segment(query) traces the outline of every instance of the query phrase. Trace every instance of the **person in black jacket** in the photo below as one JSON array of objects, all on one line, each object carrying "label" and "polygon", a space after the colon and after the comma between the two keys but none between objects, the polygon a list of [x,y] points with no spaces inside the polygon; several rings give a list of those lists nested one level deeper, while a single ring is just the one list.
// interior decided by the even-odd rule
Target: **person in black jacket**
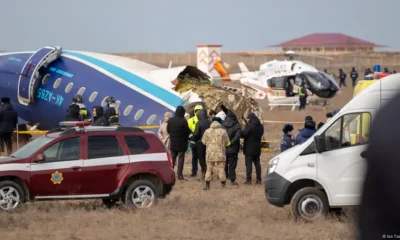
[{"label": "person in black jacket", "polygon": [[102,106],[95,106],[93,109],[93,113],[92,126],[109,126],[109,124],[107,120],[104,115],[104,110]]},{"label": "person in black jacket", "polygon": [[236,179],[236,170],[238,159],[238,154],[240,150],[240,139],[242,131],[240,124],[236,116],[232,111],[228,111],[225,119],[222,123],[222,125],[227,131],[231,144],[231,145],[226,148],[226,162],[225,169],[226,175],[230,179],[232,184],[237,186]]},{"label": "person in black jacket", "polygon": [[183,172],[185,153],[187,151],[188,145],[189,135],[191,132],[188,126],[187,120],[184,118],[185,110],[182,106],[178,106],[175,112],[175,116],[169,119],[167,127],[167,131],[170,137],[170,145],[171,155],[173,163],[173,167],[175,167],[176,160],[178,157],[178,180],[185,180],[183,176]]},{"label": "person in black jacket", "polygon": [[10,103],[10,98],[6,97],[1,98],[2,108],[0,112],[0,138],[2,147],[1,148],[3,151],[3,143],[6,145],[7,155],[10,155],[12,151],[12,136],[15,128],[16,128],[18,121],[18,116],[17,112],[13,109],[13,107]]},{"label": "person in black jacket", "polygon": [[245,184],[251,184],[252,180],[252,164],[254,163],[256,170],[256,177],[257,179],[256,184],[261,184],[261,167],[260,163],[261,147],[261,141],[263,136],[264,130],[263,125],[254,113],[250,113],[248,116],[249,121],[246,125],[242,133],[242,137],[244,138],[244,142],[243,151],[245,156],[246,174],[246,180]]},{"label": "person in black jacket", "polygon": [[399,190],[400,178],[400,150],[398,140],[400,133],[400,128],[398,127],[398,120],[400,117],[400,111],[398,111],[400,103],[400,94],[398,94],[383,107],[378,113],[372,124],[369,139],[369,143],[365,152],[361,153],[361,157],[366,158],[367,165],[358,217],[359,239],[365,240],[374,239],[396,239],[395,234],[400,235],[398,219],[400,214],[400,194]]},{"label": "person in black jacket", "polygon": [[204,132],[210,127],[211,123],[211,122],[208,118],[206,109],[202,109],[197,112],[197,116],[199,120],[196,124],[195,130],[190,140],[194,141],[196,144],[197,154],[201,168],[202,175],[202,179],[204,179],[207,168],[206,161],[206,146],[201,142]]},{"label": "person in black jacket", "polygon": [[339,71],[339,77],[340,81],[339,86],[341,87],[343,84],[346,88],[347,86],[345,82],[347,76],[345,72],[341,69]]},{"label": "person in black jacket", "polygon": [[355,69],[355,67],[352,67],[352,71],[350,72],[350,76],[352,80],[352,86],[355,87],[358,76],[358,73]]},{"label": "person in black jacket", "polygon": [[67,112],[67,117],[66,115],[65,121],[80,121],[80,107],[78,105],[74,104],[70,105]]}]

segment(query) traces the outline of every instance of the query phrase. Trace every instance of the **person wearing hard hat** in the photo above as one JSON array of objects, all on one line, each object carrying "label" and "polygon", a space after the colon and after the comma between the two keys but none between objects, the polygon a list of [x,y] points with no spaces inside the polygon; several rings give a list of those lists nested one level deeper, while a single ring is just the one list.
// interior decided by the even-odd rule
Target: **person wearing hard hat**
[{"label": "person wearing hard hat", "polygon": [[[193,177],[197,176],[198,166],[199,159],[198,157],[197,148],[196,144],[191,143],[190,146],[191,146],[192,154],[192,174],[189,176]],[[198,123],[199,119],[197,115],[198,112],[203,109],[203,106],[201,105],[196,105],[194,109],[194,112],[193,117],[192,117],[187,120],[189,128],[191,132],[191,134],[193,134],[196,128],[196,124]]]}]

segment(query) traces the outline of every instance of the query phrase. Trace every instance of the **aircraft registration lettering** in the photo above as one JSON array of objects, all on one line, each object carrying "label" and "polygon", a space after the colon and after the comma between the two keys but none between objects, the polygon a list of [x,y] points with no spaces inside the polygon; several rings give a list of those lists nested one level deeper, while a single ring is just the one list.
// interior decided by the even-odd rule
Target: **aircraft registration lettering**
[{"label": "aircraft registration lettering", "polygon": [[59,74],[64,75],[64,76],[72,78],[74,75],[74,74],[64,71],[60,69],[54,68],[56,67],[51,67],[49,70],[53,72],[55,72]]},{"label": "aircraft registration lettering", "polygon": [[63,98],[62,96],[58,94],[54,94],[54,93],[50,91],[45,89],[39,88],[37,98],[50,102],[55,101],[56,106],[57,105],[61,105],[62,104],[64,99]]}]

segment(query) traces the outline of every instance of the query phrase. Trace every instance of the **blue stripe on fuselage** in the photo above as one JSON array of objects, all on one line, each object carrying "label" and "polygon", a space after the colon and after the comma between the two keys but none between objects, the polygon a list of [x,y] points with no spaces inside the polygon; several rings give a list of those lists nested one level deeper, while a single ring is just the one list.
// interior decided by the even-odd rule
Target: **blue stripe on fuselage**
[{"label": "blue stripe on fuselage", "polygon": [[61,53],[77,57],[109,72],[146,92],[156,97],[175,108],[183,103],[183,100],[179,97],[156,85],[140,77],[125,70],[114,65],[110,64],[98,59],[82,54],[74,52],[68,51],[64,51]]}]

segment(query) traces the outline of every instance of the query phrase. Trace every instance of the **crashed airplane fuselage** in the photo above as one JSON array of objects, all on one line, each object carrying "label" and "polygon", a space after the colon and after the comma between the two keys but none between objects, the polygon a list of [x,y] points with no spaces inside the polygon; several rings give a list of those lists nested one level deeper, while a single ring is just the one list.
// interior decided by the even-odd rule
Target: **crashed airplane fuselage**
[{"label": "crashed airplane fuselage", "polygon": [[[84,103],[89,110],[98,105],[106,106],[105,99],[109,96],[115,96],[120,109],[120,125],[125,126],[149,126],[158,125],[163,121],[163,117],[166,112],[172,112],[180,105],[186,106],[192,102],[204,101],[206,106],[218,113],[221,103],[234,111],[240,118],[250,111],[256,111],[260,117],[258,104],[244,94],[239,93],[216,86],[212,86],[204,73],[195,67],[187,66],[165,69],[133,59],[112,55],[88,52],[69,51],[63,50],[59,47],[45,47],[36,51],[28,52],[0,53],[0,93],[2,97],[9,97],[14,108],[22,119],[31,124],[40,123],[39,129],[48,129],[57,127],[60,121],[64,120],[67,108],[71,103],[74,95],[81,94],[84,98]],[[187,79],[196,82],[190,90],[182,91],[178,89],[180,81],[187,83]],[[206,79],[205,82],[198,79]]]}]

